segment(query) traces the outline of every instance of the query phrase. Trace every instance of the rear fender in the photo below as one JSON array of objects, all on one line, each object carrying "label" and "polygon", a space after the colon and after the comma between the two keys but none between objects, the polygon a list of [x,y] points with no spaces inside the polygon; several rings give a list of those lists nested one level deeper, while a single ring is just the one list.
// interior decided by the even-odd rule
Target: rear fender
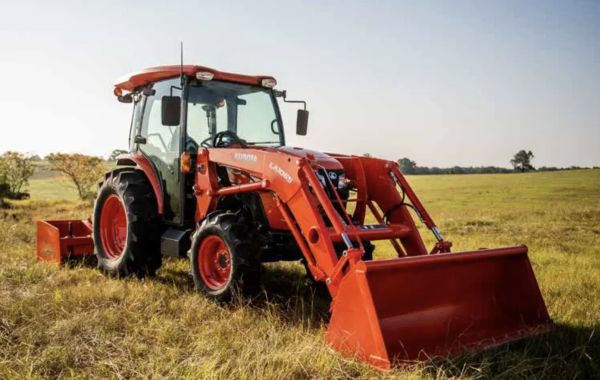
[{"label": "rear fender", "polygon": [[125,154],[117,156],[117,166],[134,166],[138,169],[144,172],[153,190],[157,204],[158,214],[162,215],[164,212],[164,201],[162,183],[159,178],[157,170],[149,159],[141,153],[133,153],[129,154]]}]

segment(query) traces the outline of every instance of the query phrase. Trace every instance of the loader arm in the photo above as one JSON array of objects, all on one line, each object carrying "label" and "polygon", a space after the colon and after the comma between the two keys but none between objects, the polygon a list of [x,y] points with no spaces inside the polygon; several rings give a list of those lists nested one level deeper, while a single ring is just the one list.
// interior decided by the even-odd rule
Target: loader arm
[{"label": "loader arm", "polygon": [[[428,254],[408,209],[410,205],[424,218],[429,228],[435,228],[435,224],[403,177],[395,163],[384,160],[350,156],[336,157],[344,167],[351,182],[356,183],[357,193],[365,197],[357,203],[363,208],[367,205],[379,215],[378,208],[386,217],[378,216],[379,225],[365,226],[365,212],[355,219],[337,211],[333,203],[338,203],[345,209],[342,199],[336,193],[333,199],[327,195],[315,173],[320,167],[309,159],[271,148],[222,148],[201,150],[198,155],[195,191],[198,205],[196,219],[201,220],[214,209],[218,197],[238,193],[252,191],[270,192],[275,199],[277,206],[302,252],[315,279],[326,282],[333,296],[344,274],[360,260],[365,252],[362,240],[392,240],[399,256]],[[246,184],[223,187],[218,186],[216,165],[237,169],[248,174],[254,181]],[[343,242],[347,248],[342,252],[336,252],[334,243]],[[404,196],[398,190],[399,186]]]},{"label": "loader arm", "polygon": [[[333,155],[342,165],[356,195],[354,199],[342,200],[335,190],[333,196],[326,193],[315,173],[320,167],[318,162],[276,148],[239,148],[206,149],[199,152],[196,175],[197,219],[201,220],[215,208],[218,197],[243,192],[269,192],[275,199],[275,203],[304,256],[309,269],[316,280],[325,282],[332,297],[330,322],[326,336],[328,343],[344,354],[357,357],[381,368],[388,368],[395,363],[451,355],[470,350],[480,350],[548,330],[552,325],[527,256],[527,246],[488,249],[450,254],[450,242],[443,240],[433,221],[402,175],[396,163],[373,158]],[[365,253],[363,241],[390,240],[399,258],[376,261],[362,260]],[[217,177],[217,164],[247,173],[252,180],[243,184],[219,187]],[[437,238],[437,243],[429,255],[408,209],[413,210]],[[367,209],[371,211],[378,221],[377,225],[365,225]],[[344,210],[349,202],[356,202],[353,215],[337,211]],[[341,242],[345,248],[340,252]]]},{"label": "loader arm", "polygon": [[[220,196],[252,191],[271,192],[286,223],[307,261],[309,268],[317,280],[324,281],[331,276],[338,262],[331,236],[323,231],[329,231],[318,210],[317,201],[309,188],[320,187],[315,178],[306,178],[306,167],[310,167],[306,159],[268,148],[254,148],[248,149],[223,148],[219,149],[204,149],[199,152],[197,158],[196,182],[194,190],[197,200],[197,210],[196,219],[200,220],[213,210]],[[219,187],[217,177],[217,164],[245,172],[255,179],[254,182],[226,187]]]}]

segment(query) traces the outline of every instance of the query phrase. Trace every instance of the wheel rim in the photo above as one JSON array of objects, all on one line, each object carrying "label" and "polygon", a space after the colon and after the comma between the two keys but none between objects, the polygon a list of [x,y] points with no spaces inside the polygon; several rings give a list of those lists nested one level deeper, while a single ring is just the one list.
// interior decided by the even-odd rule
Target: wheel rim
[{"label": "wheel rim", "polygon": [[224,288],[229,280],[231,272],[231,254],[223,239],[215,235],[211,235],[204,238],[198,250],[198,262],[197,264],[200,275],[205,285],[212,290],[216,290]]},{"label": "wheel rim", "polygon": [[122,254],[126,245],[127,233],[127,222],[125,208],[119,197],[111,193],[105,201],[102,207],[100,218],[100,236],[104,252],[109,259],[118,259]]}]

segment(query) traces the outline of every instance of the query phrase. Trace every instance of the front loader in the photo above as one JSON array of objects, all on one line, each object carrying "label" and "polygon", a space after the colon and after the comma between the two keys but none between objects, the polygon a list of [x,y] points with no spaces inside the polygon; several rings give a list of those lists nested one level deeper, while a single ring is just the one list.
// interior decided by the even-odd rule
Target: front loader
[{"label": "front loader", "polygon": [[[118,80],[114,91],[119,101],[133,104],[129,154],[118,157],[117,168],[106,174],[96,199],[91,221],[39,221],[38,226],[38,259],[55,261],[95,254],[101,271],[121,275],[153,275],[160,268],[162,256],[188,257],[195,285],[207,296],[225,302],[235,291],[251,294],[260,288],[261,263],[286,260],[303,262],[312,281],[325,287],[331,297],[331,315],[326,337],[329,344],[339,351],[385,369],[400,363],[479,350],[548,330],[552,325],[524,247],[519,246],[450,253],[451,244],[444,239],[395,162],[375,158],[323,153],[287,146],[277,99],[304,104],[298,112],[296,133],[306,135],[308,115],[305,102],[287,100],[285,91],[275,90],[275,78],[227,73],[200,66],[166,66],[147,69]],[[389,241],[398,258],[373,260],[374,241]],[[427,250],[412,215],[424,223],[438,241],[431,250]]]}]

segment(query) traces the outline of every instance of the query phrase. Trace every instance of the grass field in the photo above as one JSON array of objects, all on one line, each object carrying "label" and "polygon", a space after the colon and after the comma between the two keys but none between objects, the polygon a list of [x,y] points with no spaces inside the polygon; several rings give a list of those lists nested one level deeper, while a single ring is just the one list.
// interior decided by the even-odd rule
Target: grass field
[{"label": "grass field", "polygon": [[[411,183],[447,238],[454,242],[455,251],[525,243],[550,314],[557,327],[549,334],[480,353],[382,373],[331,352],[324,342],[325,325],[318,311],[319,302],[306,285],[302,267],[295,264],[268,265],[265,276],[265,300],[252,306],[241,300],[228,307],[218,306],[195,292],[188,274],[188,261],[167,260],[155,279],[111,279],[88,267],[61,268],[34,262],[35,235],[34,220],[51,217],[72,218],[89,216],[92,206],[75,201],[75,191],[59,178],[42,170],[30,183],[31,201],[12,202],[12,208],[0,211],[0,378],[76,377],[85,378],[231,378],[254,379],[386,377],[393,378],[512,378],[526,377],[567,379],[600,377],[600,169],[549,173],[408,177]],[[375,257],[390,256],[390,248],[381,243]]]}]

